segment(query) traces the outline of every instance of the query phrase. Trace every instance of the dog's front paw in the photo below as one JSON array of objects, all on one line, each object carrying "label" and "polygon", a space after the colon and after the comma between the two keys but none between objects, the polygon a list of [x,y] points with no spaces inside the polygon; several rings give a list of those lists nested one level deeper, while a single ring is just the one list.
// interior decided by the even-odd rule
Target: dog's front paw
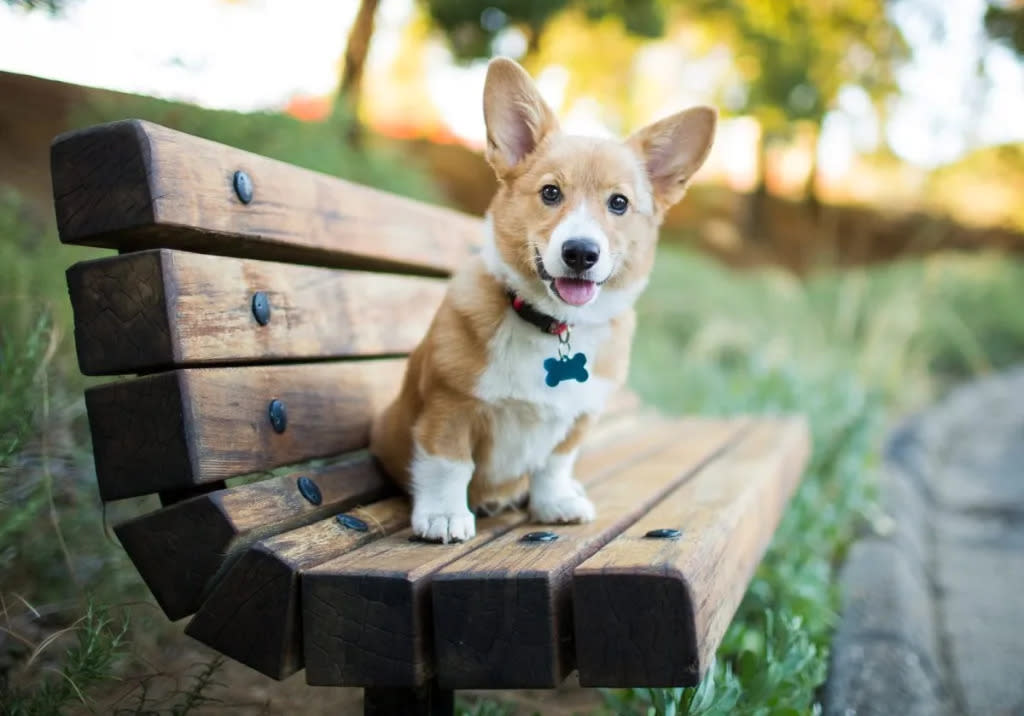
[{"label": "dog's front paw", "polygon": [[420,512],[414,511],[412,517],[412,528],[415,535],[427,541],[446,543],[465,541],[475,536],[475,517],[470,511],[464,509],[456,512],[438,513]]},{"label": "dog's front paw", "polygon": [[578,482],[572,481],[564,492],[541,496],[531,495],[530,512],[534,520],[543,523],[576,523],[589,522],[595,519],[596,513],[593,503],[587,498],[583,488]]}]

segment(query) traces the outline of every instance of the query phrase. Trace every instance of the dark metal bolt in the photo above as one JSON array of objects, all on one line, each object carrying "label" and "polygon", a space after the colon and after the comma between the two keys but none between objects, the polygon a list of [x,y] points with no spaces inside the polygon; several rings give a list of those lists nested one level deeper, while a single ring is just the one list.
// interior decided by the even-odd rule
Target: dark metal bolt
[{"label": "dark metal bolt", "polygon": [[551,542],[558,539],[558,535],[549,531],[539,531],[535,532],[532,532],[525,535],[521,538],[521,541],[528,542]]},{"label": "dark metal bolt", "polygon": [[361,532],[367,532],[369,528],[365,521],[348,514],[341,514],[336,517],[337,522],[344,527]]},{"label": "dark metal bolt", "polygon": [[681,531],[673,528],[661,528],[648,531],[645,535],[646,538],[663,539],[675,539],[681,536]]},{"label": "dark metal bolt", "polygon": [[241,170],[237,170],[233,176],[233,187],[240,201],[244,204],[248,204],[252,201],[253,195],[253,184],[251,179],[247,173]]},{"label": "dark metal bolt", "polygon": [[251,307],[255,320],[262,326],[269,324],[271,313],[271,308],[268,296],[265,292],[260,291],[253,294]]},{"label": "dark metal bolt", "polygon": [[268,413],[271,425],[275,432],[279,433],[283,433],[287,426],[287,414],[285,406],[283,402],[277,399],[273,399],[269,404],[268,409]]},{"label": "dark metal bolt", "polygon": [[322,494],[319,488],[311,478],[304,476],[297,478],[297,486],[299,491],[305,499],[314,505],[318,505],[322,504]]}]

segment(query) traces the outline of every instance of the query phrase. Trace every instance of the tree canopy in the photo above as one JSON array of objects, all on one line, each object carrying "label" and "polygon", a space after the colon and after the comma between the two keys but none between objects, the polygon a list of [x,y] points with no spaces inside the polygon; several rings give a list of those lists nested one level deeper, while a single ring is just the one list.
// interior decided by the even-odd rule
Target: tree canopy
[{"label": "tree canopy", "polygon": [[990,1],[984,17],[984,23],[987,34],[993,39],[1006,45],[1015,51],[1018,55],[1024,58],[1024,2],[1016,2],[1008,4],[994,2]]},{"label": "tree canopy", "polygon": [[55,14],[62,10],[74,0],[3,0],[4,3],[10,6],[22,8],[28,10],[36,10],[41,9],[46,10],[53,14]]},{"label": "tree canopy", "polygon": [[421,0],[433,23],[445,34],[456,58],[463,60],[490,56],[493,41],[501,31],[514,26],[523,31],[532,49],[536,49],[541,33],[550,20],[565,9],[581,9],[591,21],[607,16],[620,17],[628,33],[644,37],[659,37],[664,31],[664,10],[660,0]]},{"label": "tree canopy", "polygon": [[689,16],[698,21],[711,22],[732,47],[745,90],[732,110],[756,115],[768,133],[776,132],[792,121],[803,120],[820,121],[843,85],[856,83],[876,98],[894,89],[895,67],[906,56],[907,47],[901,33],[885,13],[885,0],[850,0],[828,3],[810,3],[799,0],[694,0],[687,5]]}]

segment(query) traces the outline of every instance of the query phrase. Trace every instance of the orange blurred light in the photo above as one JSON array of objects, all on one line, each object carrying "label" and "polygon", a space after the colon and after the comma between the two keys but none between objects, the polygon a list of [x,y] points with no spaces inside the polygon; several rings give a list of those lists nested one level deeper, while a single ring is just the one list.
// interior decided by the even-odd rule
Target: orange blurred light
[{"label": "orange blurred light", "polygon": [[285,107],[284,113],[300,120],[310,122],[323,121],[329,116],[331,109],[331,103],[327,97],[293,96]]}]

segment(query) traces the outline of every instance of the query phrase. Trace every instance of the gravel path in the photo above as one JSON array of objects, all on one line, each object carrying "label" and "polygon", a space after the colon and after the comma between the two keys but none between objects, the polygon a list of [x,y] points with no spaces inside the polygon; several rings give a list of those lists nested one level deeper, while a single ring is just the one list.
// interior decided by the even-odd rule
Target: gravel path
[{"label": "gravel path", "polygon": [[858,542],[851,551],[841,578],[845,604],[833,651],[825,711],[829,716],[965,714],[991,716],[1024,716],[1024,372],[1022,368],[964,386],[893,433],[887,446],[882,484],[882,505],[888,517],[875,534]]}]

